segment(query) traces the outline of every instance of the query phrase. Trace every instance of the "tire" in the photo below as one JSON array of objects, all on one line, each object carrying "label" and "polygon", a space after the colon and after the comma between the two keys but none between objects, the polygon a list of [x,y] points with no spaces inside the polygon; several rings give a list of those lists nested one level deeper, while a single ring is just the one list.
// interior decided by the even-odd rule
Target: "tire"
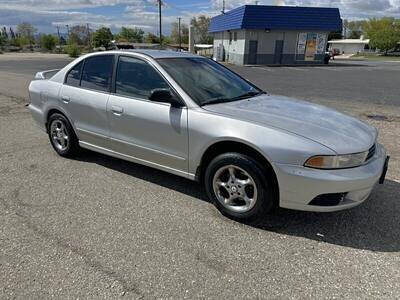
[{"label": "tire", "polygon": [[236,221],[250,223],[256,225],[268,216],[266,215],[275,208],[278,200],[278,192],[274,177],[267,168],[262,166],[254,159],[245,155],[237,153],[225,153],[214,158],[207,167],[204,180],[205,188],[208,196],[217,208],[223,215]]},{"label": "tire", "polygon": [[79,151],[79,145],[78,140],[74,131],[70,123],[64,115],[58,113],[54,113],[49,117],[48,124],[48,134],[51,144],[53,148],[60,156],[69,158],[73,157],[77,155]]}]

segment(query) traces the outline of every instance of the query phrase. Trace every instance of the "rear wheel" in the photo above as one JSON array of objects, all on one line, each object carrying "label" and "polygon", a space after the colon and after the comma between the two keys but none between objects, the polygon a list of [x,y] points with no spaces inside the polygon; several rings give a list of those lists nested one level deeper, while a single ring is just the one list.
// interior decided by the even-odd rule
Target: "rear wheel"
[{"label": "rear wheel", "polygon": [[54,149],[60,156],[67,157],[71,157],[75,156],[78,152],[79,148],[78,140],[73,130],[71,125],[64,115],[57,113],[55,113],[50,116],[48,123],[48,133],[50,141]]},{"label": "rear wheel", "polygon": [[213,159],[207,168],[205,176],[205,185],[208,196],[223,215],[238,221],[258,222],[265,218],[275,205],[277,196],[275,193],[274,182],[266,169],[255,160],[245,155],[237,153],[228,153],[220,155]]}]

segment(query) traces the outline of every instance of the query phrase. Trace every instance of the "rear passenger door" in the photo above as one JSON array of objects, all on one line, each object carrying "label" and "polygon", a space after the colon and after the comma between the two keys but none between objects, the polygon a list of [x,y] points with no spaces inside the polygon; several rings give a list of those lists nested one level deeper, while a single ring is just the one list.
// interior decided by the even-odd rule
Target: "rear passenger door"
[{"label": "rear passenger door", "polygon": [[71,69],[66,78],[60,94],[60,103],[69,114],[72,121],[76,129],[79,140],[84,143],[107,148],[109,132],[108,128],[107,107],[107,102],[109,98],[111,86],[114,59],[114,55],[97,55],[89,57]]},{"label": "rear passenger door", "polygon": [[187,161],[188,149],[187,116],[187,107],[177,108],[167,103],[154,102],[148,99],[152,90],[169,88],[174,93],[162,75],[148,62],[139,58],[120,56],[115,77],[115,90],[111,95],[107,106],[109,121],[111,144],[111,149],[134,158],[142,163],[163,169],[167,169],[176,173],[187,173],[188,165]]}]

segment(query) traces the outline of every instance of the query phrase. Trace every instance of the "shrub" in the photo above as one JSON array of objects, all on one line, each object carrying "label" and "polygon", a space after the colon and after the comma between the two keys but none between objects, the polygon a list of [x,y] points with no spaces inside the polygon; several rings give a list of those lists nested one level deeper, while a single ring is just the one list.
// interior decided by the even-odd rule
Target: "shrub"
[{"label": "shrub", "polygon": [[46,35],[46,34],[41,36],[41,43],[43,48],[47,50],[52,51],[56,46],[57,41],[56,37],[50,34]]},{"label": "shrub", "polygon": [[73,58],[79,57],[81,53],[81,52],[77,44],[73,43],[75,44],[71,44],[67,46],[66,51],[69,56]]}]

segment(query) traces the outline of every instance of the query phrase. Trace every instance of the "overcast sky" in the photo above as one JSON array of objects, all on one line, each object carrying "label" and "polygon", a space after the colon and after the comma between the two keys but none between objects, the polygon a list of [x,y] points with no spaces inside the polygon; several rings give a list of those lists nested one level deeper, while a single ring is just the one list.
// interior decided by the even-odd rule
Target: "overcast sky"
[{"label": "overcast sky", "polygon": [[[60,25],[62,31],[66,31],[65,25],[84,24],[89,23],[92,28],[96,28],[102,25],[110,26],[115,33],[122,26],[136,26],[150,32],[157,33],[158,27],[158,17],[157,0],[0,0],[0,26],[15,26],[22,22],[30,22],[42,32],[56,32],[55,25]],[[339,7],[343,18],[352,19],[360,19],[373,17],[392,16],[400,18],[400,0],[258,0],[259,5],[274,5],[320,6],[329,7]],[[201,14],[212,16],[218,15],[222,7],[222,0],[165,0],[163,8],[163,22],[165,30],[164,34],[168,34],[170,30],[170,24],[176,21],[178,17],[182,17],[184,23],[188,23],[191,17]],[[244,4],[255,4],[255,0],[226,0],[226,9],[231,9]]]}]

